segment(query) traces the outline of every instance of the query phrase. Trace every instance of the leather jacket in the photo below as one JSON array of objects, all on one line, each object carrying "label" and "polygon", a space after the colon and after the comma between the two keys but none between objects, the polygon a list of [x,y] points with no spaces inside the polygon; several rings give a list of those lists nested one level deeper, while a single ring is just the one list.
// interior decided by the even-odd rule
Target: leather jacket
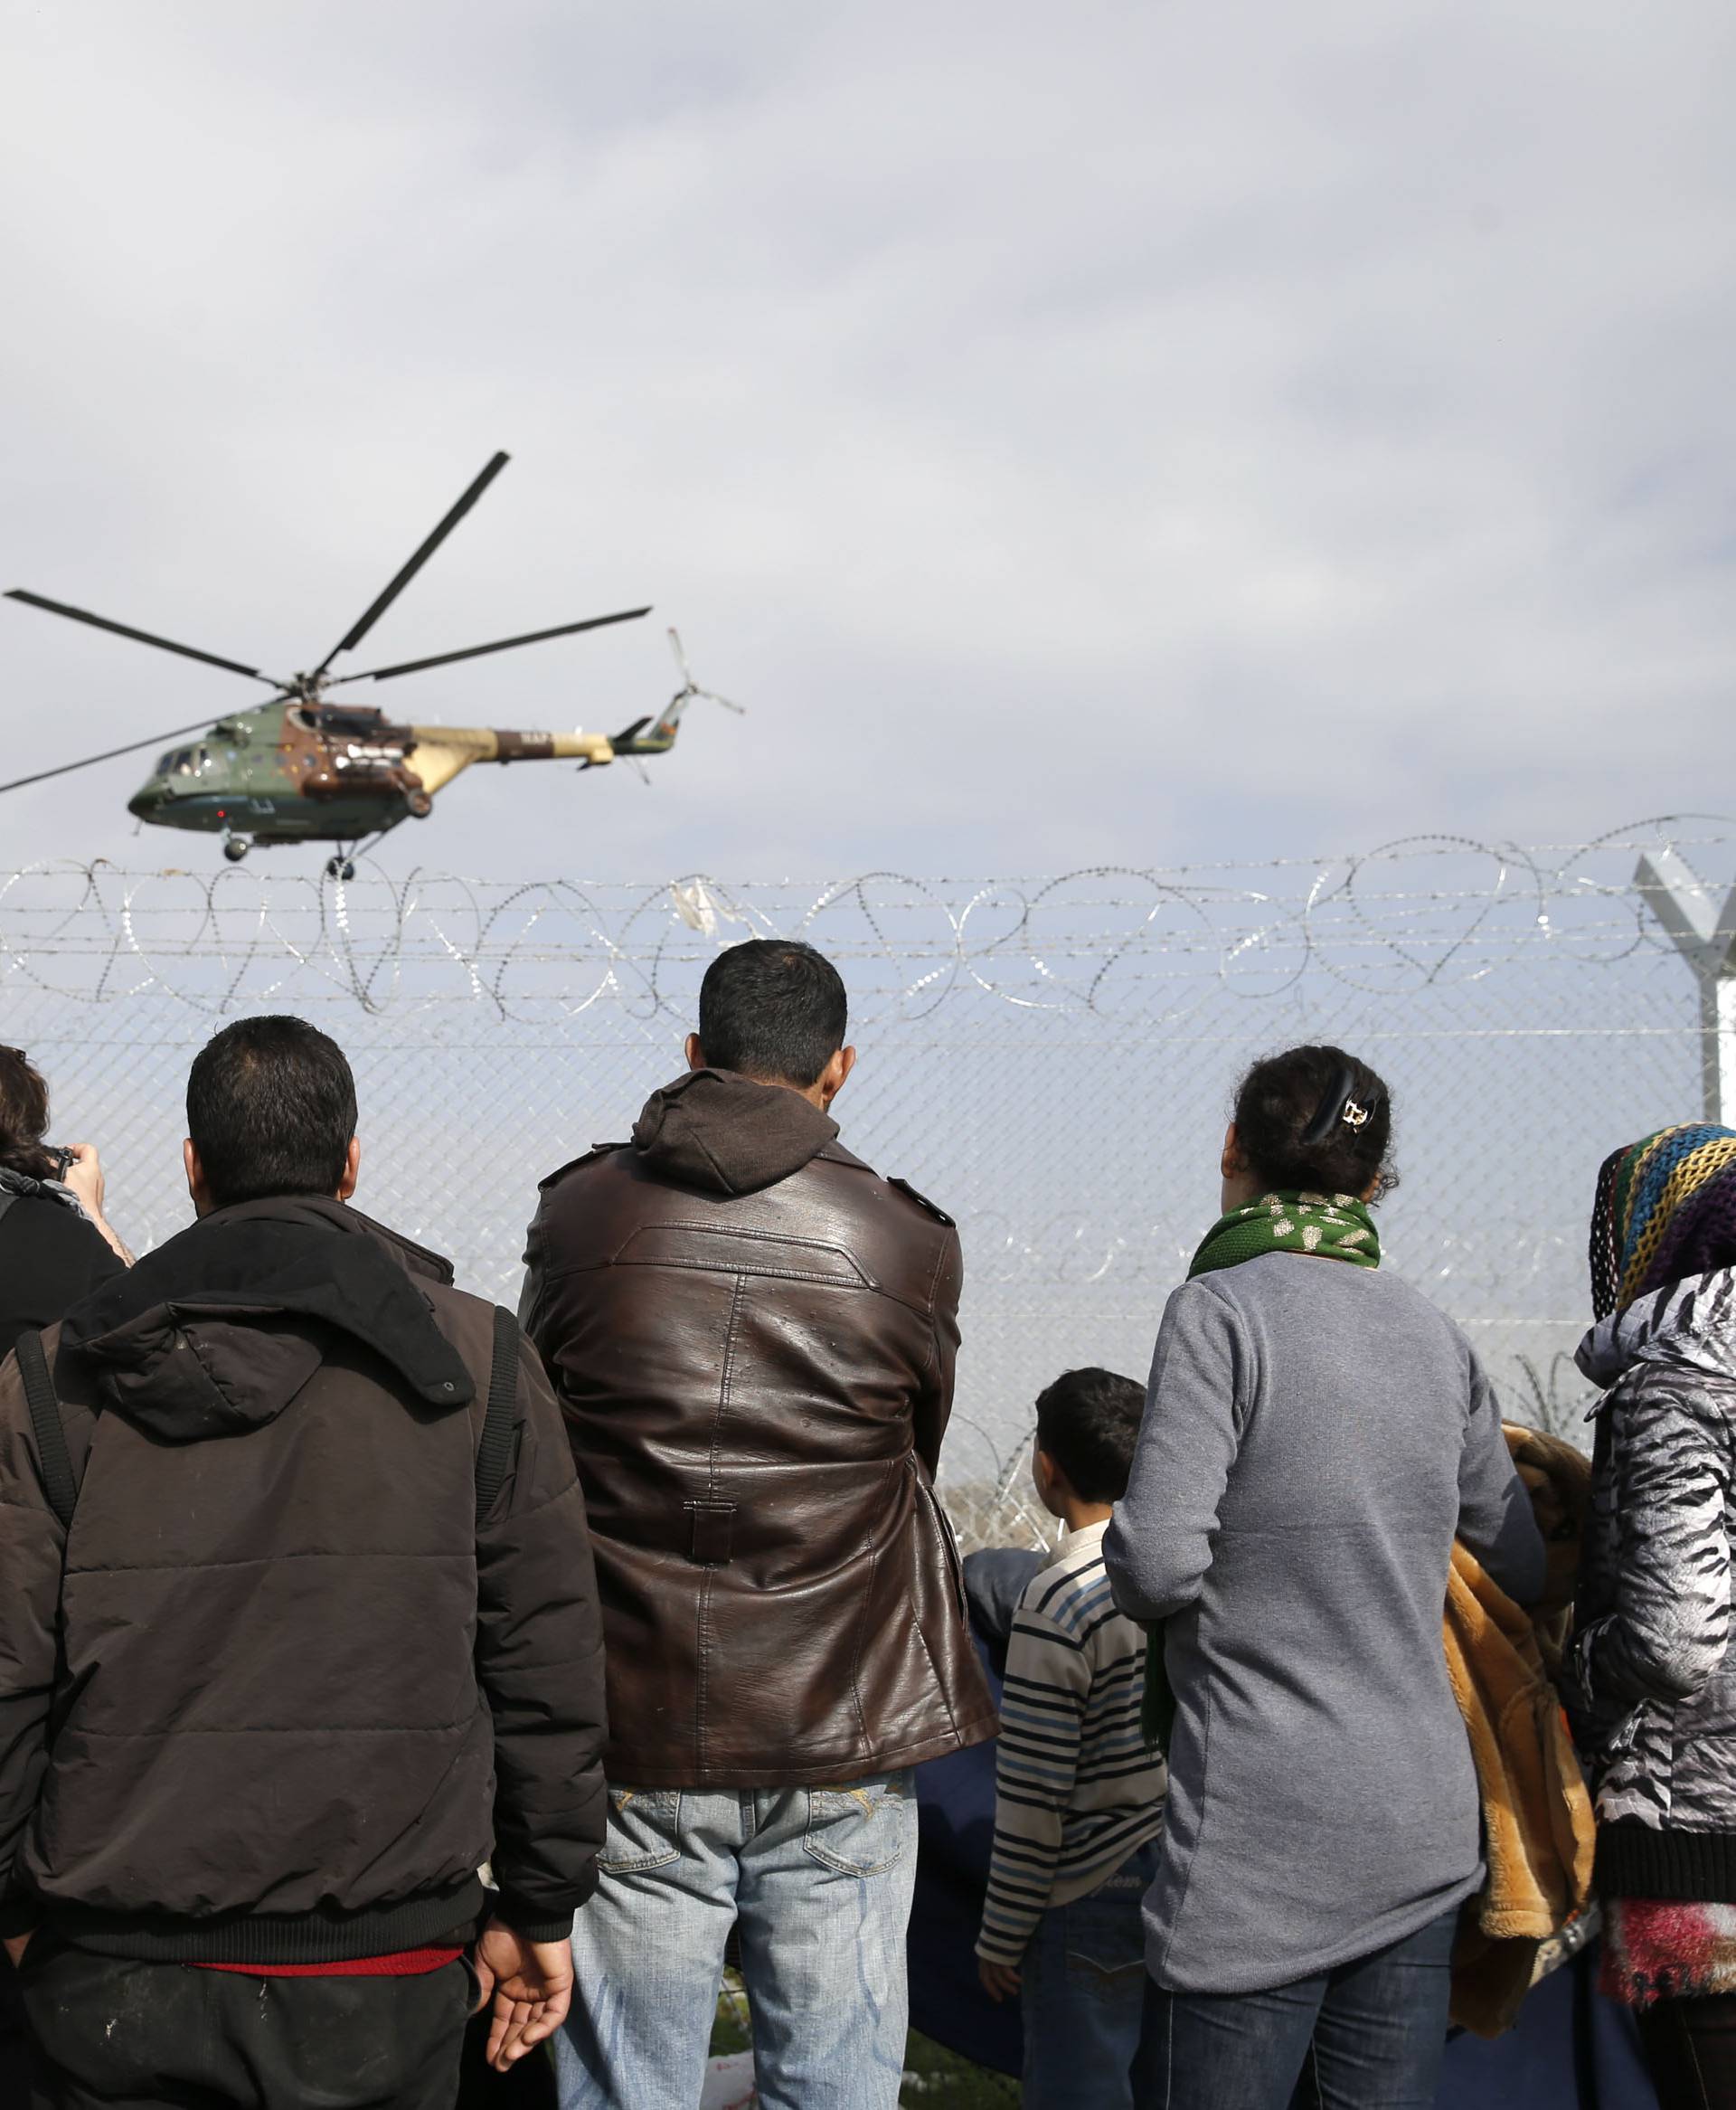
[{"label": "leather jacket", "polygon": [[994,1735],[996,1717],[968,1632],[958,1551],[931,1482],[951,1405],[962,1257],[951,1218],[840,1147],[835,1124],[795,1091],[702,1070],[653,1095],[628,1145],[603,1145],[548,1178],[530,1237],[523,1317],[561,1400],[586,1498],[604,1613],[611,1782],[635,1787],[783,1787],[844,1783],[954,1751]]}]

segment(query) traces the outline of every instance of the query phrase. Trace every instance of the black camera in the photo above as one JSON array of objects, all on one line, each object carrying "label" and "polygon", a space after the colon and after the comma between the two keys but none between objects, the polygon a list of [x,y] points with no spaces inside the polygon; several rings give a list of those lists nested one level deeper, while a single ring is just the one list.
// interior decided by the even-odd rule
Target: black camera
[{"label": "black camera", "polygon": [[63,1184],[69,1169],[75,1161],[76,1152],[71,1148],[42,1145],[43,1152],[52,1161],[53,1169],[51,1178]]}]

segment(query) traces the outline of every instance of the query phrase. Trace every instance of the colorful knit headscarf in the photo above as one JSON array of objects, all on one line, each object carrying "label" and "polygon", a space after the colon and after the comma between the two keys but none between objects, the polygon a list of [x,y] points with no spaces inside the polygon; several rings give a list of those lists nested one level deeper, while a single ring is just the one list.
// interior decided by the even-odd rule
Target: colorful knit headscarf
[{"label": "colorful knit headscarf", "polygon": [[1709,1124],[1684,1123],[1662,1131],[1611,1154],[1600,1169],[1591,1227],[1590,1257],[1594,1312],[1600,1319],[1658,1288],[1736,1263],[1736,1131]]}]

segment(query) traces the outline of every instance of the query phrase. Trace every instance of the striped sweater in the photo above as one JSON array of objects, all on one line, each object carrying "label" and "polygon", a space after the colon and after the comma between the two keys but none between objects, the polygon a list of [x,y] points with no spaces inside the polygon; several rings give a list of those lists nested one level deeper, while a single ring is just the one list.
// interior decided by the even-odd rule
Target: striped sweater
[{"label": "striped sweater", "polygon": [[1166,1777],[1163,1761],[1146,1747],[1140,1727],[1145,1641],[1140,1630],[1114,1606],[1100,1550],[1107,1523],[1064,1534],[1055,1559],[1028,1584],[1016,1613],[1008,1651],[998,1749],[995,1837],[986,1908],[976,1953],[986,1960],[1017,1964],[1044,1909],[1074,1900],[1099,1886],[1161,1828]]}]

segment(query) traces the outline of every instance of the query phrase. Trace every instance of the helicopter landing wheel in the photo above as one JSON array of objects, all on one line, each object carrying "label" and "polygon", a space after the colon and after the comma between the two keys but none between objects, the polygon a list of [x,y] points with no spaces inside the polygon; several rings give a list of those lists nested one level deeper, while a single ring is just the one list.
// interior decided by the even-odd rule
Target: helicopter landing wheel
[{"label": "helicopter landing wheel", "polygon": [[244,837],[231,837],[224,841],[223,855],[230,863],[239,863],[246,857],[252,845]]},{"label": "helicopter landing wheel", "polygon": [[354,882],[355,875],[355,866],[351,859],[335,856],[328,860],[326,868],[326,877],[347,883]]}]

